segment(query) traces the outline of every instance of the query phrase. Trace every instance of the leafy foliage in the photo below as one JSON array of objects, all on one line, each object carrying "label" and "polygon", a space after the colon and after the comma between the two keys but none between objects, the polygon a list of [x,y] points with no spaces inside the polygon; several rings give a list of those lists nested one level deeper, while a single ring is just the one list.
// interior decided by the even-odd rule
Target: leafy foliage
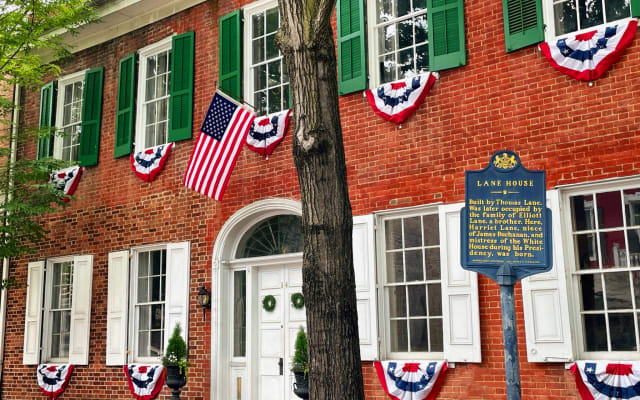
[{"label": "leafy foliage", "polygon": [[179,324],[176,324],[165,351],[165,356],[161,359],[164,366],[173,365],[179,365],[181,373],[187,376],[188,358],[188,353],[186,344],[181,335],[181,328]]},{"label": "leafy foliage", "polygon": [[37,217],[58,210],[64,205],[62,193],[47,183],[51,171],[68,165],[53,159],[33,160],[22,158],[15,160],[11,158],[12,149],[21,148],[25,141],[35,142],[38,137],[52,134],[52,128],[19,127],[12,125],[11,116],[14,110],[19,111],[18,105],[13,104],[13,97],[9,95],[14,84],[28,90],[36,90],[42,85],[44,77],[54,77],[60,73],[59,63],[70,55],[69,49],[64,45],[64,34],[76,34],[79,26],[96,21],[95,13],[89,0],[0,0],[0,94],[0,171],[0,257],[17,257],[32,250],[32,245],[43,239],[46,231]]},{"label": "leafy foliage", "polygon": [[295,347],[295,351],[294,356],[292,362],[292,366],[291,370],[294,372],[303,372],[307,374],[309,369],[307,337],[304,330],[301,326],[296,336]]}]

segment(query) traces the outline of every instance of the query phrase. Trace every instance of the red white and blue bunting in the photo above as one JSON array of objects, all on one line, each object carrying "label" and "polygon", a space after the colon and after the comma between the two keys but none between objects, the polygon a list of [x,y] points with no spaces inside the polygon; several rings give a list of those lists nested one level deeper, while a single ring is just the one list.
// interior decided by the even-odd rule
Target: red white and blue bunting
[{"label": "red white and blue bunting", "polygon": [[444,373],[447,369],[447,365],[446,361],[416,361],[412,362],[402,361],[376,361],[374,363],[377,374],[384,390],[392,400],[430,400],[435,399],[442,385],[444,377]]},{"label": "red white and blue bunting", "polygon": [[[79,166],[74,166],[55,172],[51,172],[49,181],[55,186],[55,188],[61,191],[66,195],[72,195],[75,191],[79,183],[83,170],[83,168]],[[67,202],[69,201],[69,197],[65,197],[63,201]]]},{"label": "red white and blue bunting", "polygon": [[38,384],[42,392],[46,395],[48,399],[57,399],[67,386],[73,370],[73,365],[67,364],[58,365],[48,364],[41,364],[37,366],[37,378]]},{"label": "red white and blue bunting", "polygon": [[174,143],[169,143],[146,149],[130,156],[131,165],[134,172],[138,177],[147,182],[152,182],[160,172],[166,162]]},{"label": "red white and blue bunting", "polygon": [[603,26],[595,30],[579,34],[558,40],[554,43],[543,43],[538,46],[552,66],[559,71],[576,79],[584,81],[592,81],[600,78],[619,57],[627,46],[631,43],[637,28],[637,20],[631,19],[624,21],[619,21],[614,24]]},{"label": "red white and blue bunting", "polygon": [[622,363],[607,361],[578,361],[571,366],[571,370],[575,378],[578,390],[583,400],[640,400],[640,362],[628,362]]},{"label": "red white and blue bunting", "polygon": [[275,148],[283,139],[288,126],[291,110],[285,110],[280,112],[261,117],[256,117],[252,125],[248,134],[246,144],[252,150],[268,158],[272,153]]},{"label": "red white and blue bunting", "polygon": [[161,390],[163,386],[165,377],[165,368],[161,365],[146,365],[130,364],[123,367],[131,393],[136,400],[151,400],[155,398]]},{"label": "red white and blue bunting", "polygon": [[422,102],[438,77],[436,73],[427,73],[385,84],[375,89],[366,90],[362,93],[367,99],[374,112],[386,120],[399,124],[408,118]]}]

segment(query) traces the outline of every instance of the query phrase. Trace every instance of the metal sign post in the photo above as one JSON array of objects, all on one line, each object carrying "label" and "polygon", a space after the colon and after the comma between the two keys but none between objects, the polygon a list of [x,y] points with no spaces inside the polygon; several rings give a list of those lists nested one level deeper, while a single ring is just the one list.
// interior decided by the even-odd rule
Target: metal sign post
[{"label": "metal sign post", "polygon": [[465,206],[461,212],[461,263],[463,268],[486,275],[500,285],[507,393],[507,400],[521,400],[521,395],[515,312],[514,287],[518,280],[531,275],[548,271],[552,268],[551,211],[546,208],[546,177],[544,171],[530,171],[522,166],[516,153],[509,151],[498,151],[492,156],[488,166],[480,171],[465,171]]}]

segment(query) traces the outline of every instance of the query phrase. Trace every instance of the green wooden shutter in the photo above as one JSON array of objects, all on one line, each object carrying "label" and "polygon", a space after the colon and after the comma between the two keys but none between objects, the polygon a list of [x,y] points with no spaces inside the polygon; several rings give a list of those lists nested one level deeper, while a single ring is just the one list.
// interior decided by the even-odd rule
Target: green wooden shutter
[{"label": "green wooden shutter", "polygon": [[364,7],[363,0],[338,0],[337,15],[338,68],[339,95],[342,95],[365,89],[367,80],[366,65],[364,15]]},{"label": "green wooden shutter", "polygon": [[429,67],[430,71],[436,71],[466,65],[465,30],[464,23],[463,0],[428,0],[428,15],[429,63]]},{"label": "green wooden shutter", "polygon": [[[42,87],[41,92],[41,96],[39,120],[39,128],[54,127],[56,88],[56,81],[52,81]],[[52,155],[53,136],[53,132],[50,134],[39,138],[37,146],[37,159],[49,157]]]},{"label": "green wooden shutter", "polygon": [[503,12],[505,41],[506,51],[509,52],[537,43],[544,41],[544,27],[542,15],[542,7],[541,0],[503,0]]},{"label": "green wooden shutter", "polygon": [[82,117],[78,159],[79,165],[83,166],[96,165],[98,161],[102,105],[103,79],[104,68],[100,67],[86,71],[84,81],[83,98]]},{"label": "green wooden shutter", "polygon": [[239,9],[224,16],[219,19],[220,42],[219,67],[219,87],[227,94],[238,99],[242,99],[241,71],[242,67],[241,48],[241,10]]},{"label": "green wooden shutter", "polygon": [[631,0],[631,13],[632,17],[640,17],[640,0]]},{"label": "green wooden shutter", "polygon": [[190,139],[192,131],[193,89],[194,81],[194,32],[192,31],[180,35],[174,36],[172,40],[171,75],[171,83],[169,111],[169,122],[168,141],[171,142],[181,140]]},{"label": "green wooden shutter", "polygon": [[115,144],[114,154],[116,158],[131,153],[134,124],[136,73],[136,53],[133,53],[120,60],[118,89],[117,100]]}]

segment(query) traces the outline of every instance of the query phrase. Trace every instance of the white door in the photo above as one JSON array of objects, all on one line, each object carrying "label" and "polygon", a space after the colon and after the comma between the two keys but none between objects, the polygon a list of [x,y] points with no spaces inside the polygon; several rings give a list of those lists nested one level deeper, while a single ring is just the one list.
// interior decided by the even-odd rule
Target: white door
[{"label": "white door", "polygon": [[[258,277],[258,291],[256,307],[259,311],[258,326],[258,362],[256,368],[258,379],[258,400],[290,400],[297,399],[292,390],[294,378],[290,370],[291,361],[294,353],[295,340],[300,327],[306,330],[305,308],[295,309],[291,303],[291,295],[295,293],[302,293],[302,273],[300,264],[292,264],[283,266],[259,268]],[[266,295],[272,295],[276,301],[275,308],[271,312],[264,310],[262,302]]]}]

